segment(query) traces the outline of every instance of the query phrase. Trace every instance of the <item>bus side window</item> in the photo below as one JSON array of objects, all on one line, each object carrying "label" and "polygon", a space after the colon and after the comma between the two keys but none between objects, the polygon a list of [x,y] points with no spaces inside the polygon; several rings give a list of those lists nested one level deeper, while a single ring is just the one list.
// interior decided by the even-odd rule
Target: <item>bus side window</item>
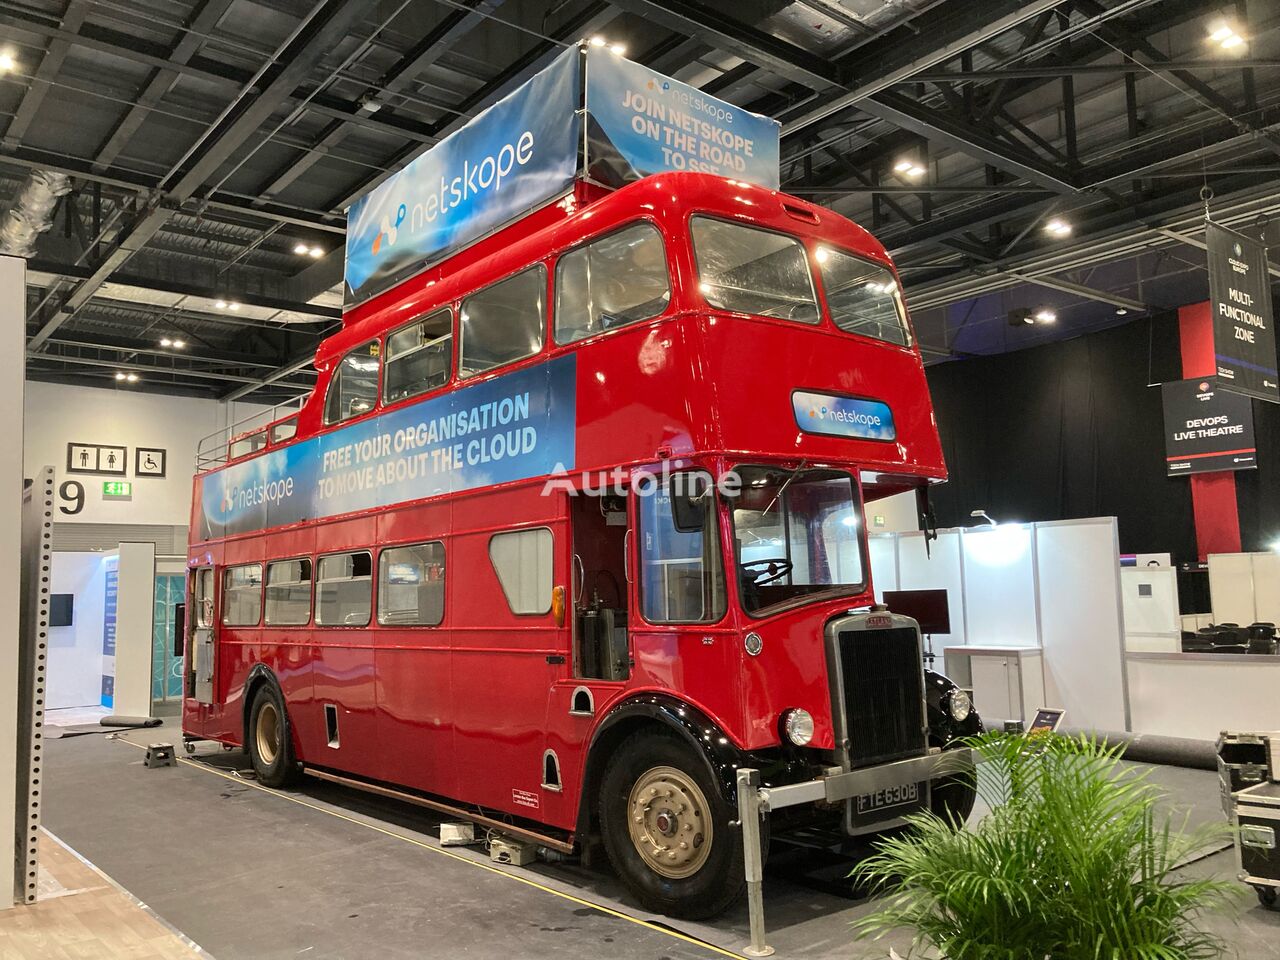
[{"label": "bus side window", "polygon": [[265,623],[269,625],[296,626],[307,624],[310,619],[311,597],[312,561],[307,558],[274,562],[267,565],[266,584]]},{"label": "bus side window", "polygon": [[353,350],[342,358],[337,367],[328,388],[325,410],[325,423],[332,424],[358,416],[372,409],[377,404],[380,361],[380,349],[377,341],[373,341]]},{"label": "bus side window", "polygon": [[461,311],[459,377],[469,377],[537,353],[542,349],[546,314],[546,269],[539,264],[481,290],[463,301]]},{"label": "bus side window", "polygon": [[385,625],[437,626],[442,622],[444,609],[445,565],[445,548],[441,541],[383,549],[379,554],[378,623]]},{"label": "bus side window", "polygon": [[643,616],[651,623],[713,622],[723,618],[726,608],[724,571],[720,553],[715,497],[709,476],[701,473],[676,473],[656,494],[638,498],[640,537],[640,591]]},{"label": "bus side window", "polygon": [[559,259],[556,269],[555,337],[558,343],[569,343],[600,332],[635,323],[662,314],[670,300],[670,287],[662,237],[654,226],[641,222],[621,229],[567,253]]},{"label": "bus side window", "polygon": [[384,402],[389,403],[424,393],[444,385],[449,380],[452,355],[452,313],[446,308],[389,334],[386,339],[384,386]]},{"label": "bus side window", "polygon": [[370,620],[372,601],[372,561],[370,553],[362,551],[320,557],[317,564],[315,618],[316,624],[331,626],[366,626]]},{"label": "bus side window", "polygon": [[227,567],[223,575],[223,586],[222,623],[228,626],[256,626],[260,623],[262,608],[262,565],[257,563]]},{"label": "bus side window", "polygon": [[535,528],[496,534],[489,541],[489,554],[493,568],[501,584],[511,612],[518,615],[542,615],[550,612],[553,575],[553,539],[551,531],[545,528]]}]

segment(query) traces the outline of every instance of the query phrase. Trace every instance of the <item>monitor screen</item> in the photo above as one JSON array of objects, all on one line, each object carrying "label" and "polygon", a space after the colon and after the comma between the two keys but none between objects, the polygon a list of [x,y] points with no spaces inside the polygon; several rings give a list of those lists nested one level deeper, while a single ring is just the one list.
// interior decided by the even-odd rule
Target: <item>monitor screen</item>
[{"label": "monitor screen", "polygon": [[74,595],[67,593],[56,593],[50,595],[49,616],[49,626],[54,627],[69,626],[73,625],[73,609]]},{"label": "monitor screen", "polygon": [[883,591],[884,602],[891,612],[913,618],[917,621],[923,634],[947,634],[951,631],[946,589]]}]

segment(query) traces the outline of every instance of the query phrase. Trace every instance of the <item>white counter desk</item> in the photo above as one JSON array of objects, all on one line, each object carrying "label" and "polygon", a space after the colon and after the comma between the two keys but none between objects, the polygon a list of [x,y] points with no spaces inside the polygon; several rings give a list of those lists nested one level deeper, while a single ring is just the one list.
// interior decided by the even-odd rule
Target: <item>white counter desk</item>
[{"label": "white counter desk", "polygon": [[1224,730],[1252,731],[1280,729],[1280,656],[1195,653],[1127,652],[1126,659],[1132,726],[1134,733],[1213,740]]},{"label": "white counter desk", "polygon": [[971,689],[975,708],[985,718],[1029,721],[1040,707],[1045,706],[1045,688],[1043,670],[1043,649],[1037,646],[997,646],[963,645],[944,647],[945,673],[960,686]]}]

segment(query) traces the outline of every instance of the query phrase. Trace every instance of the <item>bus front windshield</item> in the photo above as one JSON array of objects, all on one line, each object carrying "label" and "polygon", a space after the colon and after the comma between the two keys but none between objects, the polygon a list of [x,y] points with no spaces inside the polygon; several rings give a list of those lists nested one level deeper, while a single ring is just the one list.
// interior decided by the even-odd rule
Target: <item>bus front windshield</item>
[{"label": "bus front windshield", "polygon": [[741,492],[730,502],[740,591],[745,611],[757,615],[777,605],[820,594],[835,596],[860,593],[866,586],[863,544],[863,519],[859,494],[852,477],[846,472],[822,469],[792,471],[770,467],[740,466]]}]

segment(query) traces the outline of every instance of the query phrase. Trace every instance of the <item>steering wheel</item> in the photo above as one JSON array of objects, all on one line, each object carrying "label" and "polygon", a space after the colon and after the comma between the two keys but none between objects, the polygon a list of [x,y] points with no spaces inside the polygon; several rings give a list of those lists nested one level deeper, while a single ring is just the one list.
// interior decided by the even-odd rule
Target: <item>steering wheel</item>
[{"label": "steering wheel", "polygon": [[740,563],[740,567],[745,570],[755,567],[763,568],[751,578],[750,584],[754,586],[766,585],[782,578],[789,574],[793,568],[793,562],[785,558],[770,558]]}]

